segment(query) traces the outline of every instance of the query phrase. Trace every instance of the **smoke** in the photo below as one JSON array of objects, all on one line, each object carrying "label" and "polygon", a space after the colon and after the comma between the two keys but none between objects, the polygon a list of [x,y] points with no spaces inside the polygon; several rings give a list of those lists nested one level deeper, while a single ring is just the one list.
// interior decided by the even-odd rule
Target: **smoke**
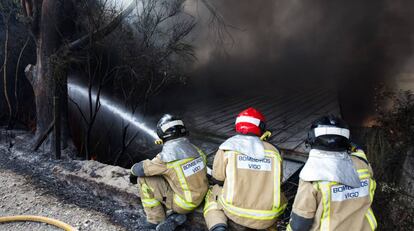
[{"label": "smoke", "polygon": [[224,45],[217,47],[217,40],[221,39],[211,30],[208,10],[197,0],[188,2],[188,11],[200,18],[199,30],[195,34],[195,44],[198,60],[194,66],[193,81],[212,91],[221,92],[249,92],[253,94],[268,92],[277,92],[277,88],[338,88],[343,111],[347,120],[359,123],[368,115],[373,113],[373,100],[376,88],[382,84],[392,87],[398,86],[400,77],[409,83],[414,81],[412,63],[414,20],[414,2],[407,0],[326,1],[320,0],[311,1],[299,0],[260,0],[256,1],[242,0],[210,1],[231,27],[227,27],[230,36],[221,40]]}]

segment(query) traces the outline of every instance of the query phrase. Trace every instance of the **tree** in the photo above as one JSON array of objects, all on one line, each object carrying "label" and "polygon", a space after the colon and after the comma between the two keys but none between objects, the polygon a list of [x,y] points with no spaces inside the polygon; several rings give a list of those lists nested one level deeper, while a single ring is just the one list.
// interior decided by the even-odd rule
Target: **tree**
[{"label": "tree", "polygon": [[[27,66],[25,71],[28,79],[32,86],[35,94],[36,112],[36,131],[33,142],[33,146],[38,146],[42,141],[45,136],[49,136],[51,125],[60,123],[61,129],[61,134],[56,134],[62,137],[62,148],[66,148],[71,143],[69,135],[67,112],[68,97],[67,92],[67,74],[68,68],[71,62],[73,52],[81,50],[89,44],[101,40],[115,29],[127,15],[131,13],[136,5],[136,1],[132,1],[120,14],[112,19],[107,25],[94,31],[89,31],[85,34],[75,38],[76,32],[75,18],[79,17],[76,7],[77,1],[69,0],[21,0],[21,4],[23,9],[24,14],[28,20],[28,25],[36,44],[36,64]],[[54,122],[53,113],[53,97],[59,97],[59,105],[62,116],[59,121]]]},{"label": "tree", "polygon": [[[138,18],[137,28],[132,33],[141,33],[141,41],[131,43],[140,48],[139,53],[131,54],[132,57],[142,53],[135,62],[144,61],[143,64],[128,66],[130,72],[142,82],[146,82],[144,93],[144,104],[150,95],[157,94],[165,84],[175,78],[181,78],[181,73],[176,70],[175,62],[171,62],[171,56],[192,56],[192,47],[181,40],[193,29],[194,25],[193,21],[181,23],[169,22],[169,31],[161,31],[157,26],[178,14],[182,12],[184,0],[165,1],[147,0],[131,0],[130,4],[116,16],[108,17],[114,10],[109,8],[102,18],[95,11],[83,12],[82,6],[87,6],[86,9],[95,9],[88,7],[105,5],[108,1],[74,0],[21,0],[21,5],[28,22],[28,26],[36,44],[36,64],[26,66],[26,75],[34,90],[36,109],[36,131],[32,142],[36,148],[45,140],[50,140],[49,135],[53,125],[61,127],[61,132],[54,133],[62,137],[62,149],[70,143],[67,113],[68,107],[67,76],[68,68],[77,61],[75,55],[86,50],[106,37],[117,28],[126,17],[135,9],[140,9],[139,13],[135,14]],[[61,115],[60,122],[53,120],[53,98],[58,98]],[[86,27],[80,22],[85,13],[104,20],[90,20]],[[94,125],[94,113],[89,113],[88,126]],[[208,7],[209,11],[215,12],[215,8],[205,0],[201,2]],[[223,22],[219,14],[212,14],[214,18],[218,18],[216,25]],[[136,67],[150,67],[139,73],[142,69]],[[154,41],[154,37],[165,40]],[[103,27],[100,22],[106,22]],[[160,36],[166,32],[167,36]]]},{"label": "tree", "polygon": [[0,11],[3,23],[5,30],[4,54],[4,59],[1,67],[0,72],[2,72],[3,80],[3,93],[7,104],[9,120],[8,118],[8,127],[12,126],[11,125],[13,113],[13,109],[10,94],[8,88],[9,59],[10,53],[9,55],[10,39],[10,28],[11,20],[16,17],[17,11],[17,5],[16,1],[12,0],[2,0],[0,3]]},{"label": "tree", "polygon": [[[164,87],[173,82],[180,82],[184,79],[186,62],[194,60],[193,49],[185,39],[194,26],[194,17],[184,12],[184,0],[142,0],[140,4],[140,11],[129,16],[122,25],[117,28],[115,33],[109,35],[99,43],[93,45],[76,59],[84,60],[75,68],[83,72],[76,75],[83,75],[84,89],[87,95],[83,103],[69,98],[70,102],[77,109],[82,122],[82,134],[78,142],[81,153],[85,155],[87,159],[99,153],[99,158],[106,160],[105,153],[109,156],[115,156],[114,163],[120,163],[119,159],[128,155],[127,149],[139,134],[131,126],[126,120],[121,126],[121,130],[115,139],[119,142],[119,146],[96,150],[96,144],[112,135],[96,131],[94,127],[98,113],[100,113],[102,88],[107,87],[105,94],[116,98],[126,112],[131,114],[142,112],[149,98],[159,93]],[[112,8],[108,6],[101,5],[92,8],[87,6],[83,7],[87,19],[81,21],[88,27],[100,28],[99,24],[106,18],[112,18],[104,13]],[[111,57],[106,57],[111,50]],[[110,142],[102,142],[108,145]]]}]

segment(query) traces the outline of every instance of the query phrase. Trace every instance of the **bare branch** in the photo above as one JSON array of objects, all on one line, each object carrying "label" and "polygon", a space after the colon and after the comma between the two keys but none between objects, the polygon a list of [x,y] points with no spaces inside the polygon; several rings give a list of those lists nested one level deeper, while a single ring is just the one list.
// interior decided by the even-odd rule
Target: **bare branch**
[{"label": "bare branch", "polygon": [[135,8],[137,4],[137,0],[131,2],[129,6],[124,10],[107,25],[100,29],[90,34],[82,36],[82,37],[72,42],[68,45],[69,50],[74,50],[78,49],[87,44],[90,40],[94,41],[98,41],[104,38],[113,31],[121,24],[122,20],[126,18]]},{"label": "bare branch", "polygon": [[9,113],[9,127],[11,124],[11,119],[13,115],[13,111],[10,100],[8,90],[8,82],[7,75],[8,69],[7,71],[8,66],[9,52],[9,46],[10,26],[10,22],[11,12],[5,12],[3,15],[3,21],[5,29],[4,53],[3,72],[3,93],[8,107]]},{"label": "bare branch", "polygon": [[45,133],[41,135],[35,144],[34,149],[34,151],[37,151],[39,148],[44,142],[52,131],[54,127],[54,121],[52,121],[48,128],[45,132]]},{"label": "bare branch", "polygon": [[78,103],[75,102],[72,98],[68,97],[69,101],[75,105],[80,113],[82,118],[86,124],[87,122],[88,121],[86,117],[81,109],[81,108]]},{"label": "bare branch", "polygon": [[229,28],[237,29],[239,29],[234,26],[226,23],[225,19],[224,19],[223,15],[221,15],[214,5],[213,5],[207,0],[200,0],[210,13],[211,14],[210,23],[210,28],[211,28],[216,31],[215,32],[217,36],[217,41],[218,45],[223,46],[224,44],[225,39],[228,38],[230,39],[232,44],[234,44],[234,40],[229,31]]},{"label": "bare branch", "polygon": [[30,40],[30,36],[28,36],[19,54],[18,59],[16,66],[15,81],[15,86],[14,93],[16,104],[15,116],[17,119],[17,115],[19,112],[19,108],[18,91],[19,93],[18,84],[18,77],[20,65],[21,59],[26,48]]}]

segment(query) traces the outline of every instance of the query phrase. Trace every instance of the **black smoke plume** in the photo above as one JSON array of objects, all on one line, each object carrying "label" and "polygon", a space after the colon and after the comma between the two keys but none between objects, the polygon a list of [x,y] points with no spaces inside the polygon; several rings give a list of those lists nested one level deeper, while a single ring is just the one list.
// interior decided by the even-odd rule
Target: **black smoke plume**
[{"label": "black smoke plume", "polygon": [[[298,0],[227,0],[225,1],[211,1],[228,25],[227,30],[230,36],[220,38],[211,30],[208,11],[197,3],[196,11],[190,3],[189,8],[204,20],[197,32],[195,43],[198,60],[194,68],[195,80],[204,88],[217,92],[250,92],[256,94],[263,92],[276,91],[280,88],[294,88],[306,86],[313,88],[337,87],[343,114],[347,120],[355,124],[360,124],[374,112],[373,100],[377,87],[384,84],[392,88],[397,84],[399,76],[403,75],[410,79],[414,79],[409,69],[413,48],[414,16],[414,2],[407,0],[367,0],[335,1],[321,0],[310,1]],[[222,39],[224,46],[217,46],[217,39]]]}]

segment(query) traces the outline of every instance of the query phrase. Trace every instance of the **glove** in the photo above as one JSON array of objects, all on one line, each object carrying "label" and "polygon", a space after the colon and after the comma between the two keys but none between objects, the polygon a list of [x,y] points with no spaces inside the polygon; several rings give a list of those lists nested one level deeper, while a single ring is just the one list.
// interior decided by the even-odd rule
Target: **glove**
[{"label": "glove", "polygon": [[130,174],[129,179],[130,183],[135,184],[137,184],[138,177],[132,174]]}]

